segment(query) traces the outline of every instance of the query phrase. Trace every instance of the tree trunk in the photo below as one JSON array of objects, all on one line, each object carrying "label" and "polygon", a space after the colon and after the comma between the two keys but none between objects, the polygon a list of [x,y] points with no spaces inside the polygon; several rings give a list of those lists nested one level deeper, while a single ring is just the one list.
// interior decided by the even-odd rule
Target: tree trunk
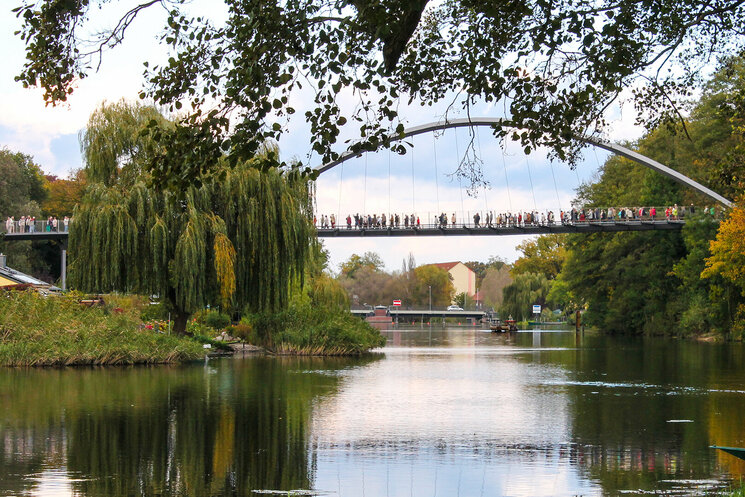
[{"label": "tree trunk", "polygon": [[173,330],[175,334],[182,335],[186,334],[186,327],[190,314],[185,312],[176,312],[174,318],[174,326]]}]

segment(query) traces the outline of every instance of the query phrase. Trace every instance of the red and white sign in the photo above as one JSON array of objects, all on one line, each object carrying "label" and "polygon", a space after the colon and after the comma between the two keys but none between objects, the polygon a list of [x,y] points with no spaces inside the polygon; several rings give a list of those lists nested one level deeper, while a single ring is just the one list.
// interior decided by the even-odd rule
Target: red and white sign
[{"label": "red and white sign", "polygon": [[393,300],[393,306],[401,306],[401,300]]}]

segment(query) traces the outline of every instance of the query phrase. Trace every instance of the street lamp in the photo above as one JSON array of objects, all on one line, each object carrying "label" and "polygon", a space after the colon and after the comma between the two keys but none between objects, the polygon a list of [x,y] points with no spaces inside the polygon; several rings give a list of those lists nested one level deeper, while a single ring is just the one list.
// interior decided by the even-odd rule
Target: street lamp
[{"label": "street lamp", "polygon": [[431,289],[431,285],[428,286],[429,290],[429,310],[431,313],[432,309],[432,304]]}]

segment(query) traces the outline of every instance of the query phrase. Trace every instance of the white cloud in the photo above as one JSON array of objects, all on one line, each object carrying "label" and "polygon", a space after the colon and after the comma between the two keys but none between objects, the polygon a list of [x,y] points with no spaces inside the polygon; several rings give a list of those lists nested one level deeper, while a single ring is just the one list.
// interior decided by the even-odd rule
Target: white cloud
[{"label": "white cloud", "polygon": [[[519,145],[509,142],[505,152],[487,129],[478,130],[477,151],[484,162],[484,174],[491,187],[476,198],[470,198],[448,174],[454,171],[468,141],[468,130],[448,130],[435,139],[430,134],[412,138],[414,152],[402,157],[384,152],[368,155],[368,171],[365,175],[364,158],[347,162],[340,195],[339,172],[326,173],[318,182],[318,212],[409,212],[413,209],[427,220],[440,211],[455,212],[458,218],[469,217],[474,210],[557,209],[568,204],[578,183],[588,178],[606,156],[603,152],[587,154],[589,160],[575,173],[562,164],[549,165],[543,149],[526,158]],[[21,25],[12,13],[5,11],[0,16],[0,39],[5,52],[4,71],[0,76],[0,98],[3,102],[0,124],[2,144],[33,155],[48,171],[61,176],[77,163],[54,147],[56,141],[74,134],[84,127],[91,112],[104,100],[115,101],[121,98],[136,100],[142,84],[143,54],[150,60],[163,58],[167,50],[154,39],[165,13],[156,7],[140,17],[128,32],[125,44],[106,54],[100,71],[81,81],[67,103],[56,107],[45,107],[40,89],[24,89],[12,78],[21,71],[24,60],[24,43],[12,34]],[[380,252],[390,269],[397,269],[401,260],[412,250],[420,261],[485,259],[490,255],[500,255],[509,259],[515,259],[514,245],[521,240],[516,237],[465,238],[372,240],[328,240],[334,261],[342,260],[352,253],[371,249]],[[307,91],[292,97],[297,111],[280,146],[284,157],[296,157],[307,162],[309,130],[302,116],[312,102]],[[634,108],[629,104],[619,105],[611,110],[609,138],[615,140],[638,138],[642,131],[634,125]],[[404,104],[398,109],[406,126],[412,126],[442,119],[445,106],[424,107]],[[477,104],[472,110],[473,115],[501,116],[504,109],[488,104]],[[337,151],[345,149],[344,139],[356,139],[357,128],[351,124],[343,132]],[[210,6],[199,12],[219,21],[226,17],[225,12]],[[339,101],[347,115],[356,102],[351,94],[343,93]],[[389,196],[388,160],[393,172]],[[435,185],[433,167],[437,163],[438,181]],[[95,21],[105,26],[107,18],[102,17]],[[528,162],[532,176],[526,175]],[[196,12],[200,5],[188,7]]]}]

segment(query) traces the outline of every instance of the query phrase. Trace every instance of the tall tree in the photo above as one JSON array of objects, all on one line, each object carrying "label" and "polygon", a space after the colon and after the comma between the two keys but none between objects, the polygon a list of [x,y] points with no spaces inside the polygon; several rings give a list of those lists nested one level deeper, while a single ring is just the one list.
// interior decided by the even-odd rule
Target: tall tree
[{"label": "tall tree", "polygon": [[429,305],[431,295],[431,303],[433,307],[443,307],[452,303],[455,291],[450,274],[445,270],[434,265],[418,266],[414,271],[416,278],[416,282],[413,299],[418,305]]},{"label": "tall tree", "polygon": [[[145,156],[158,152],[158,148],[142,130],[157,116],[154,109],[123,103],[104,106],[92,116],[83,138],[87,177],[92,181],[89,191],[76,210],[70,236],[71,284],[84,291],[107,292],[116,290],[160,295],[175,314],[176,332],[183,332],[189,315],[208,304],[242,308],[255,311],[280,309],[287,303],[292,283],[302,277],[309,257],[313,231],[309,221],[310,199],[307,183],[294,171],[260,171],[251,160],[218,170],[216,177],[203,177],[201,187],[192,186],[182,193],[154,189],[149,184],[150,175],[141,167]],[[104,139],[107,131],[114,132],[111,140]]]},{"label": "tall tree", "polygon": [[486,270],[486,275],[480,285],[480,294],[483,301],[486,306],[498,309],[501,305],[503,301],[503,294],[504,288],[510,284],[513,280],[510,274],[509,265],[504,265],[497,269],[493,267]]},{"label": "tall tree", "polygon": [[566,256],[565,243],[565,236],[552,234],[540,236],[534,239],[529,239],[522,242],[516,247],[523,255],[516,260],[512,266],[511,271],[513,275],[528,273],[537,273],[545,275],[549,279],[554,279],[560,271],[564,262]]},{"label": "tall tree", "polygon": [[[11,215],[16,221],[22,216],[41,216],[41,206],[47,198],[47,181],[40,166],[29,155],[0,147],[0,219],[3,223]],[[18,241],[8,242],[0,241],[0,252],[8,256],[8,264],[15,269],[28,273],[48,281],[55,281],[50,272],[51,264],[57,263],[59,256],[59,248],[52,246],[53,242],[42,242]]]},{"label": "tall tree", "polygon": [[75,206],[82,198],[87,182],[85,178],[85,173],[81,170],[72,172],[69,179],[63,179],[55,178],[47,183],[48,193],[48,197],[42,205],[42,210],[44,215],[59,218],[72,215]]},{"label": "tall tree", "polygon": [[[217,167],[221,146],[236,160],[251,157],[265,138],[278,138],[294,110],[294,96],[310,82],[314,106],[304,114],[312,129],[312,148],[326,160],[336,157],[333,147],[347,122],[367,139],[358,149],[378,147],[388,128],[402,129],[397,112],[402,98],[428,105],[445,100],[468,107],[478,100],[504,103],[508,117],[526,132],[513,134],[528,149],[545,144],[560,157],[575,158],[580,146],[573,136],[602,131],[605,111],[632,84],[639,118],[651,128],[680,118],[681,103],[701,81],[702,69],[726,54],[742,52],[745,42],[740,28],[745,22],[745,9],[739,1],[620,2],[607,0],[531,0],[522,2],[355,0],[226,0],[227,23],[217,26],[203,18],[190,15],[186,0],[154,0],[136,4],[107,30],[97,30],[92,38],[90,23],[115,11],[115,4],[104,0],[21,0],[16,14],[24,20],[19,34],[26,44],[26,63],[17,79],[27,86],[42,86],[47,103],[64,102],[80,78],[88,76],[107,50],[125,41],[128,28],[152,6],[166,7],[168,15],[159,37],[172,53],[168,61],[148,68],[144,95],[171,109],[193,109],[179,124],[157,134],[167,143],[179,143],[155,157],[151,167],[157,180],[176,186],[201,177],[204,168]],[[343,92],[351,92],[361,104],[343,110],[339,104]],[[513,131],[500,127],[495,131],[503,136]],[[230,115],[241,116],[232,124]]]},{"label": "tall tree", "polygon": [[352,254],[347,261],[341,263],[340,268],[342,275],[352,278],[354,278],[357,271],[363,268],[369,268],[374,271],[381,272],[384,268],[384,264],[380,255],[374,252],[365,252],[361,257],[357,254]]},{"label": "tall tree", "polygon": [[546,302],[546,298],[550,290],[550,283],[544,274],[536,273],[522,273],[515,276],[513,282],[504,288],[502,305],[499,311],[503,317],[507,317],[511,316],[521,320],[526,320],[531,314],[533,304],[544,305]]},{"label": "tall tree", "polygon": [[[24,215],[33,215],[28,209],[37,209],[45,201],[48,195],[45,186],[47,182],[39,165],[34,162],[31,156],[18,152],[13,152],[3,147],[0,151],[0,217],[4,219],[9,216],[14,216],[16,219]],[[34,203],[35,207],[29,206],[29,203]]]},{"label": "tall tree", "polygon": [[478,261],[469,261],[464,264],[476,274],[476,287],[480,288],[485,277],[490,269],[500,269],[508,264],[505,260],[498,256],[490,256],[486,263]]}]

